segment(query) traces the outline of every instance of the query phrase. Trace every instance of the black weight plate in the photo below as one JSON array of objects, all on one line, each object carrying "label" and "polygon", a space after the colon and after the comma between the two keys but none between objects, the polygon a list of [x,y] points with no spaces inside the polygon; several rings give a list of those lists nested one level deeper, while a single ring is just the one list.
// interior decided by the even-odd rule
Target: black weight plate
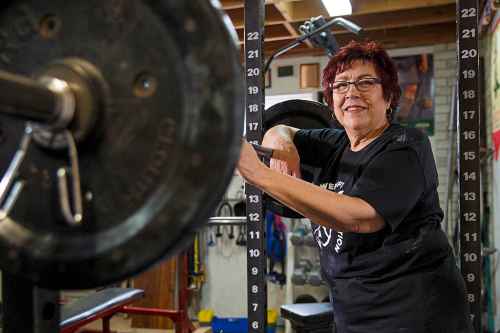
[{"label": "black weight plate", "polygon": [[281,124],[303,129],[308,129],[334,127],[335,125],[332,119],[332,111],[324,104],[318,102],[306,100],[293,99],[277,103],[266,109],[263,115],[263,121],[264,131],[276,125]]},{"label": "black weight plate", "polygon": [[[265,110],[263,116],[264,132],[272,127],[281,124],[303,129],[309,129],[335,127],[335,123],[332,119],[331,114],[331,110],[325,105],[321,103],[305,100],[299,100],[295,99],[278,103]],[[265,195],[266,208],[274,213],[284,217],[293,218],[303,218],[302,215],[285,206],[281,203]],[[308,165],[302,164],[301,169],[302,179],[312,183],[320,170]]]},{"label": "black weight plate", "polygon": [[[242,80],[239,55],[233,36],[212,1],[202,0],[84,0],[78,1],[54,0],[48,1],[33,0],[29,1],[3,1],[0,7],[0,69],[27,76],[42,70],[46,65],[65,58],[81,58],[99,69],[107,82],[109,98],[97,120],[97,127],[79,147],[80,170],[84,203],[84,219],[81,226],[69,227],[61,217],[55,173],[58,168],[68,164],[66,152],[50,152],[32,143],[19,176],[27,182],[9,218],[0,222],[0,268],[25,277],[43,287],[61,289],[90,288],[118,281],[140,272],[162,258],[176,253],[192,236],[196,228],[206,221],[216,206],[231,178],[239,153],[242,118]],[[0,145],[0,175],[4,174],[18,146],[25,123],[5,116],[0,117],[4,140]],[[157,89],[150,97],[134,94],[134,82],[144,73],[154,78]]]},{"label": "black weight plate", "polygon": [[302,294],[298,296],[297,296],[294,302],[296,304],[314,303],[318,303],[318,301],[314,296],[307,294]]}]

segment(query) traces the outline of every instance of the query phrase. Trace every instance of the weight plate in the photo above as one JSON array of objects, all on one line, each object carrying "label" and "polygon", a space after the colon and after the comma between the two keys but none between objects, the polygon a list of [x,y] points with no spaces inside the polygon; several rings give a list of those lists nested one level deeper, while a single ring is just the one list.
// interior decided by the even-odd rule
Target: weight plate
[{"label": "weight plate", "polygon": [[303,129],[308,129],[334,127],[335,125],[334,121],[331,116],[332,112],[329,107],[321,103],[307,100],[302,100],[295,99],[285,101],[275,104],[263,112],[263,121],[264,131],[266,131],[270,128],[279,124],[290,126]]},{"label": "weight plate", "polygon": [[[263,126],[265,131],[278,124],[291,126],[302,129],[309,129],[335,127],[336,124],[331,116],[331,110],[325,105],[321,103],[305,100],[299,100],[295,99],[278,103],[265,110],[263,117]],[[281,203],[266,195],[265,200],[266,208],[277,215],[290,218],[303,218],[302,215],[285,206]],[[301,170],[302,179],[312,183],[320,170],[309,165],[303,164]]]},{"label": "weight plate", "polygon": [[[83,224],[70,227],[62,218],[56,175],[58,168],[69,165],[66,150],[52,151],[34,143],[30,146],[18,177],[25,181],[25,185],[10,215],[0,223],[0,268],[22,276],[45,288],[68,289],[91,288],[121,280],[144,270],[161,258],[174,254],[187,243],[197,228],[207,220],[229,183],[238,157],[241,137],[242,111],[242,79],[239,55],[233,37],[214,2],[202,0],[124,0],[46,1],[33,0],[29,1],[3,1],[0,7],[0,69],[22,75],[33,76],[47,68],[54,74],[54,66],[69,59],[80,59],[95,66],[104,77],[105,85],[93,88],[105,97],[96,114],[95,124],[78,147],[83,203]],[[4,174],[19,145],[25,123],[7,116],[0,116],[3,140],[0,144],[0,175]]]}]

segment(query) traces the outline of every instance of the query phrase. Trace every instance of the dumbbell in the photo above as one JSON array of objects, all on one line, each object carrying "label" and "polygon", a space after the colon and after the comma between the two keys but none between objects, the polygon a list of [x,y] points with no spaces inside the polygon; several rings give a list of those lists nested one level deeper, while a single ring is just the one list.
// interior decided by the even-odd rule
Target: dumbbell
[{"label": "dumbbell", "polygon": [[303,245],[306,246],[315,247],[316,245],[316,241],[312,233],[310,232],[304,236],[303,239]]},{"label": "dumbbell", "polygon": [[314,266],[311,270],[307,275],[307,283],[313,286],[319,286],[323,284],[323,280],[321,274],[320,262],[316,262]]},{"label": "dumbbell", "polygon": [[290,237],[290,239],[291,243],[295,246],[299,246],[303,245],[304,240],[305,230],[303,229],[295,229]]},{"label": "dumbbell", "polygon": [[297,264],[292,275],[291,280],[293,284],[298,285],[303,285],[306,283],[307,279],[307,275],[311,268],[312,268],[312,264],[309,260],[305,259],[300,259]]}]

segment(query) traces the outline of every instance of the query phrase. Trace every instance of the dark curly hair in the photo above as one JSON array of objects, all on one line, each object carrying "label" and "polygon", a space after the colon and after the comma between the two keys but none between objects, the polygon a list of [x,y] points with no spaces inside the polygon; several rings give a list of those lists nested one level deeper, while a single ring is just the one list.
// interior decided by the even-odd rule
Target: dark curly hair
[{"label": "dark curly hair", "polygon": [[[398,76],[396,66],[385,50],[379,43],[372,41],[356,42],[358,41],[351,41],[340,49],[338,53],[330,59],[323,71],[323,80],[322,84],[325,100],[333,111],[333,103],[332,90],[329,84],[334,82],[336,75],[350,68],[353,62],[359,60],[373,64],[377,74],[382,81],[383,95],[386,101],[391,100],[391,107],[394,111],[398,105],[401,94],[401,90],[398,83]],[[389,120],[393,119],[393,112],[387,114]]]}]

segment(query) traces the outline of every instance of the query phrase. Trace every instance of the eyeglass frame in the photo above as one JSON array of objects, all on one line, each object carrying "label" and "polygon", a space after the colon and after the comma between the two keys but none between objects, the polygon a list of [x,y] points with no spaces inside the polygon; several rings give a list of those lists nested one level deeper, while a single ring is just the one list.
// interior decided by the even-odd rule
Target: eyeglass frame
[{"label": "eyeglass frame", "polygon": [[[331,90],[332,88],[332,93],[340,94],[344,94],[348,92],[350,87],[350,85],[354,85],[357,90],[361,92],[368,92],[376,84],[382,84],[382,80],[380,78],[370,77],[365,77],[352,81],[343,81],[345,80],[334,81],[333,83],[329,83],[328,86]],[[375,83],[369,87],[367,90],[363,90],[359,89],[358,85],[360,81],[364,81],[362,80],[367,80],[372,81]],[[347,83],[347,89],[343,92],[336,91],[333,86],[337,83]]]}]

